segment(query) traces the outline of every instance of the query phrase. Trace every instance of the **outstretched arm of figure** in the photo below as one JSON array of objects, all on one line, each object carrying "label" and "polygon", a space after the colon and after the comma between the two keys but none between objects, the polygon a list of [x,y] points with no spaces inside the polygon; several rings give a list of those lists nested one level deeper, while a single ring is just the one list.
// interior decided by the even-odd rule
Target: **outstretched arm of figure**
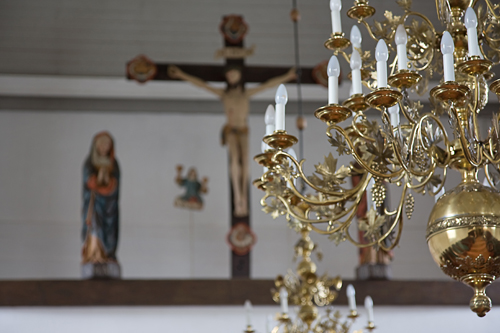
[{"label": "outstretched arm of figure", "polygon": [[295,79],[296,77],[296,69],[297,68],[293,67],[285,74],[277,77],[272,78],[258,86],[250,89],[247,89],[246,92],[248,96],[252,96],[263,91],[264,90],[277,86],[280,84],[288,82]]},{"label": "outstretched arm of figure", "polygon": [[189,82],[194,85],[198,87],[202,88],[218,96],[218,97],[222,97],[224,91],[223,89],[215,88],[210,85],[206,82],[199,78],[188,74],[182,71],[179,67],[172,65],[168,67],[168,73],[171,78],[179,79],[185,81]]}]

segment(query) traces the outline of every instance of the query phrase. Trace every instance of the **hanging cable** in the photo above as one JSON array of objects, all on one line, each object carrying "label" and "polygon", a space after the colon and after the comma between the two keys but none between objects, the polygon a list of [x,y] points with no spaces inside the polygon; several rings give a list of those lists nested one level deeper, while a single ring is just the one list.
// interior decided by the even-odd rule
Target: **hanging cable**
[{"label": "hanging cable", "polygon": [[[303,144],[303,131],[306,126],[306,121],[303,115],[302,102],[302,96],[301,83],[302,71],[300,66],[299,47],[298,24],[299,19],[300,21],[300,14],[297,7],[297,0],[292,0],[292,10],[290,14],[293,23],[294,35],[295,66],[296,70],[297,91],[298,103],[297,101],[298,115],[296,125],[297,125],[299,140],[299,149],[298,156],[300,161],[304,158],[303,153],[304,149]],[[300,189],[302,193],[306,186],[301,182]]]}]

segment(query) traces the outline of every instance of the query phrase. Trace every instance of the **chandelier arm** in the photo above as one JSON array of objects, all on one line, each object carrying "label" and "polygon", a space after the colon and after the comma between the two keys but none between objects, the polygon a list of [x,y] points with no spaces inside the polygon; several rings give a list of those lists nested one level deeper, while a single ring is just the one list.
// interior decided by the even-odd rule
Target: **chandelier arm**
[{"label": "chandelier arm", "polygon": [[429,182],[433,175],[436,168],[436,164],[437,163],[433,162],[429,172],[425,177],[426,177],[425,179],[417,184],[414,185],[410,183],[408,186],[411,189],[416,190],[421,188],[425,186]]},{"label": "chandelier arm", "polygon": [[338,53],[340,53],[347,62],[348,63],[350,63],[350,58],[346,52],[342,50],[338,50],[337,54]]},{"label": "chandelier arm", "polygon": [[406,107],[402,104],[402,99],[398,101],[398,104],[405,118],[412,124],[416,124],[417,122],[411,117],[407,111]]},{"label": "chandelier arm", "polygon": [[[371,247],[377,244],[385,251],[389,251],[393,249],[398,243],[401,236],[403,224],[403,220],[401,219],[401,215],[406,194],[407,189],[407,185],[405,184],[402,192],[400,202],[396,211],[397,211],[396,217],[388,230],[376,240],[365,244],[364,243],[360,243],[354,240],[350,234],[348,226],[345,230],[346,239],[359,248]],[[395,241],[389,247],[385,247],[385,246],[381,244],[385,239],[391,235],[394,229],[397,224],[399,224],[398,232],[396,236]]]},{"label": "chandelier arm", "polygon": [[438,187],[436,191],[429,190],[428,192],[430,193],[432,197],[433,197],[439,193],[444,187],[445,181],[446,181],[447,173],[447,168],[446,165],[443,169],[443,179],[439,186]]},{"label": "chandelier arm", "polygon": [[[500,162],[500,156],[496,159],[494,159],[492,155],[488,154],[489,153],[485,150],[483,150],[483,154],[490,163],[491,164],[499,164]],[[491,142],[490,144],[490,151],[491,149]]]},{"label": "chandelier arm", "polygon": [[[400,202],[398,206],[397,213],[393,223],[390,229],[382,236],[384,237],[379,239],[378,244],[383,251],[389,251],[395,248],[399,243],[402,234],[403,224],[403,220],[401,216],[403,209],[404,202],[406,195],[407,189],[407,185],[405,184],[402,192]],[[389,247],[385,247],[381,242],[390,235],[393,231],[396,225],[398,225],[398,229],[396,237],[392,243]]]},{"label": "chandelier arm", "polygon": [[484,169],[486,178],[489,184],[492,188],[495,188],[494,182],[492,180],[489,174],[489,164],[485,164]]},{"label": "chandelier arm", "polygon": [[327,130],[327,136],[332,137],[331,130],[334,129],[340,133],[345,139],[351,149],[351,153],[354,159],[367,171],[373,175],[378,177],[387,179],[388,178],[392,178],[397,176],[403,172],[402,168],[396,171],[394,171],[388,174],[384,174],[377,171],[368,166],[358,154],[356,151],[355,147],[345,131],[340,127],[336,125],[330,125]]},{"label": "chandelier arm", "polygon": [[[287,210],[285,214],[286,214],[287,220],[289,220],[291,216],[301,222],[306,223],[309,225],[316,224],[330,223],[332,220],[331,218],[325,219],[310,219],[307,217],[303,217],[295,213],[286,199],[281,196],[277,196],[271,195],[269,196],[273,196],[282,202]],[[345,213],[344,215],[340,217],[340,218],[346,215]],[[339,229],[340,225],[339,227],[336,227],[336,229]]]},{"label": "chandelier arm", "polygon": [[[392,131],[389,131],[391,132],[387,134],[392,137],[391,143],[392,149],[399,163],[405,171],[406,172],[411,174],[410,170],[409,169],[409,165],[408,165],[404,162],[399,149],[397,149],[396,144],[400,145],[398,141],[397,143],[396,140]],[[386,117],[387,118],[389,117],[387,113],[387,108],[384,108],[384,112],[382,113],[382,117]],[[414,130],[412,130],[411,140],[413,140],[413,134]],[[390,117],[389,119],[389,125],[390,123]]]},{"label": "chandelier arm", "polygon": [[[410,148],[408,151],[410,154],[410,164],[407,165],[403,160],[403,158],[401,155],[399,147],[396,146],[396,142],[399,145],[392,132],[391,134],[392,138],[391,143],[392,149],[398,161],[402,167],[400,170],[404,169],[404,171],[410,174],[423,177],[428,175],[428,172],[421,172],[411,169],[411,162],[413,159],[413,143],[416,139],[415,132],[419,127],[419,125],[413,127],[409,142],[412,143]],[[384,111],[383,116],[388,117],[388,116]]]},{"label": "chandelier arm", "polygon": [[288,180],[288,183],[292,186],[288,188],[298,197],[298,198],[307,203],[316,206],[324,206],[341,203],[349,199],[360,192],[364,192],[368,183],[373,176],[367,172],[365,172],[362,177],[358,185],[352,189],[348,190],[345,190],[345,192],[330,192],[311,184],[313,189],[314,189],[318,192],[329,195],[341,196],[339,199],[329,200],[324,200],[318,201],[309,199],[297,190],[292,181]]},{"label": "chandelier arm", "polygon": [[[298,162],[292,157],[287,153],[282,151],[277,151],[273,156],[273,161],[277,159],[278,155],[283,155],[288,158],[296,165],[298,177],[299,177],[310,187],[316,191],[325,194],[333,196],[340,197],[340,199],[333,200],[327,201],[321,201],[324,205],[335,204],[346,200],[353,196],[358,190],[359,186],[349,190],[341,188],[344,192],[325,191],[325,189],[317,186],[310,182],[307,177],[303,171],[303,164],[305,161],[305,159],[301,160],[300,163]],[[293,191],[296,196],[308,203],[315,205],[319,205],[317,201],[312,201],[306,197],[301,194],[296,188],[292,180],[285,178],[290,185],[289,189]]]},{"label": "chandelier arm", "polygon": [[[483,44],[481,44],[480,47],[481,52],[484,58],[485,59],[490,61],[494,64],[498,64],[500,62],[495,62],[493,59],[488,57],[486,52],[485,52],[483,48]],[[487,37],[486,33],[483,32],[483,35],[488,45],[491,47],[490,45],[492,42],[492,40],[491,39]]]},{"label": "chandelier arm", "polygon": [[460,135],[459,136],[460,142],[464,155],[469,163],[473,166],[476,167],[480,167],[483,161],[483,156],[482,152],[483,150],[481,145],[478,145],[476,156],[479,160],[479,162],[478,163],[475,159],[474,161],[473,158],[469,150],[469,144],[466,140],[465,135],[465,131],[463,127],[464,126],[460,126],[460,118],[458,117],[458,113],[455,107],[453,102],[450,103],[450,108],[452,111],[457,120]]},{"label": "chandelier arm", "polygon": [[352,122],[352,126],[357,135],[358,135],[362,138],[368,141],[375,142],[376,140],[364,134],[358,129],[356,121],[357,119],[362,118],[366,120],[366,116],[361,112],[358,112],[353,118]]},{"label": "chandelier arm", "polygon": [[[420,13],[416,12],[408,11],[410,12],[406,12],[402,19],[402,20],[405,24],[407,19],[410,16],[415,16],[419,17],[426,22],[431,29],[432,34],[433,33],[435,39],[437,36],[437,32],[434,26],[430,20],[427,17]],[[431,46],[427,52],[423,53],[421,57],[419,58],[412,59],[412,61],[416,63],[418,60],[422,59],[430,52],[431,52],[431,56],[423,67],[420,67],[414,66],[416,70],[421,71],[425,70],[430,66],[435,55],[435,48]],[[438,0],[436,0],[437,3]]]},{"label": "chandelier arm", "polygon": [[374,34],[368,22],[363,18],[357,22],[363,24],[366,28],[368,32],[370,37],[376,41],[380,40]]},{"label": "chandelier arm", "polygon": [[[497,20],[500,20],[500,15],[497,15],[495,12],[495,7],[491,4],[490,0],[483,0],[486,2],[487,6],[490,11],[491,15],[495,17],[494,18]],[[498,4],[497,7],[498,9]]]},{"label": "chandelier arm", "polygon": [[[440,129],[443,137],[443,144],[445,145],[446,151],[447,152],[451,151],[450,150],[451,145],[444,127],[442,123],[439,118],[435,115],[431,113],[426,114],[420,118],[419,122],[420,132],[424,121],[428,119],[434,120],[434,121]],[[440,164],[446,167],[449,163],[451,158],[451,154],[447,153],[446,155],[446,159]],[[430,147],[426,147],[423,141],[422,140],[422,134],[420,133],[421,142],[423,143],[422,145],[425,151],[432,156],[432,154],[430,154],[429,149],[433,146],[431,145]]]}]

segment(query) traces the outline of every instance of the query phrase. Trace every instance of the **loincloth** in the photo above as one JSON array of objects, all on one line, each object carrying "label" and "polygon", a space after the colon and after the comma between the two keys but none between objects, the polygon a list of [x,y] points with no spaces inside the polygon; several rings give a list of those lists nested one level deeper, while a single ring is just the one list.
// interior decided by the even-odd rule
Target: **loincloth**
[{"label": "loincloth", "polygon": [[221,143],[222,145],[226,145],[227,141],[227,136],[230,134],[235,134],[237,138],[237,139],[248,136],[249,131],[247,126],[240,128],[235,128],[230,126],[226,124],[222,129],[221,132]]}]

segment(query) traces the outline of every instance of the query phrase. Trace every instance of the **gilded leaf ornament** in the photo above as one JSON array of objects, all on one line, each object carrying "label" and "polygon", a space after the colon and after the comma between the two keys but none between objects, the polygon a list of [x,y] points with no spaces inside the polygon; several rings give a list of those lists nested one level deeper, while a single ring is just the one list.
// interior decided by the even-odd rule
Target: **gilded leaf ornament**
[{"label": "gilded leaf ornament", "polygon": [[342,165],[337,171],[337,159],[334,158],[330,152],[329,155],[324,158],[324,163],[320,163],[315,165],[316,173],[322,176],[322,179],[315,174],[308,178],[314,185],[322,187],[330,190],[334,190],[339,188],[341,184],[345,183],[344,179],[350,176],[350,168]]},{"label": "gilded leaf ornament", "polygon": [[346,140],[345,142],[344,137],[337,132],[335,138],[331,137],[329,137],[329,141],[332,146],[337,148],[337,151],[340,156],[344,154],[349,154],[350,150],[347,145]]},{"label": "gilded leaf ornament", "polygon": [[360,219],[358,223],[358,227],[360,231],[365,231],[365,238],[369,238],[376,235],[380,229],[386,221],[386,215],[381,216],[377,215],[376,211],[371,206],[370,209],[367,213],[365,219]]}]

